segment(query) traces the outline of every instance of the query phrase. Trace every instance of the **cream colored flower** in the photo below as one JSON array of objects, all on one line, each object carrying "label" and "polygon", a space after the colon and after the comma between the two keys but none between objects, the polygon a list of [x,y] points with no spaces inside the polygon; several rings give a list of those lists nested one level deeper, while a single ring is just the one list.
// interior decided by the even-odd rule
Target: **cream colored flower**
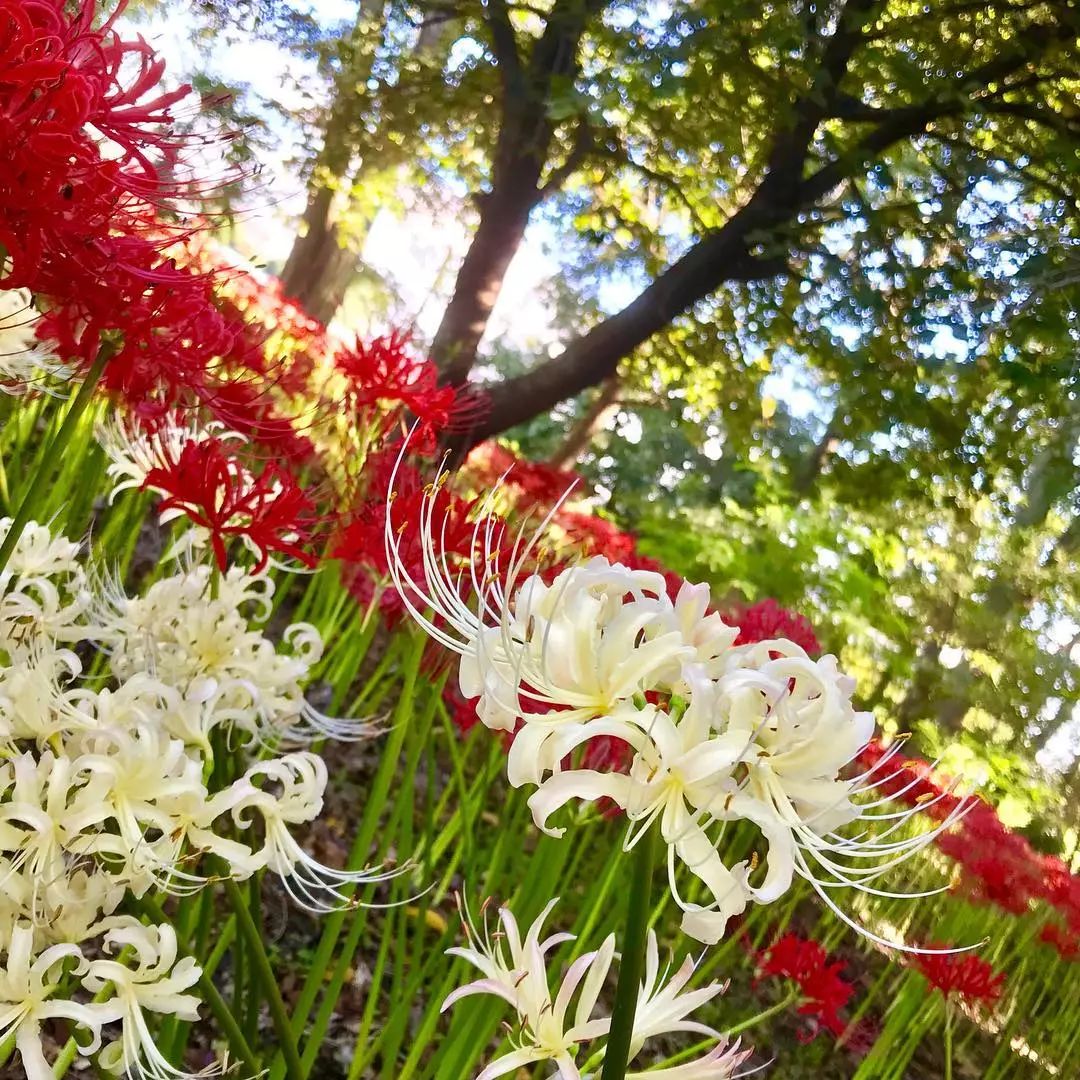
[{"label": "cream colored flower", "polygon": [[37,340],[35,331],[40,316],[34,305],[32,296],[27,289],[0,290],[0,392],[15,396],[25,394],[30,388],[47,388],[50,377],[69,374],[69,368],[57,358],[53,344]]},{"label": "cream colored flower", "polygon": [[[498,909],[498,933],[490,933],[485,919],[479,930],[464,911],[467,945],[447,950],[481,971],[481,978],[455,989],[442,1004],[443,1012],[464,998],[479,994],[498,996],[516,1011],[517,1019],[510,1051],[488,1064],[476,1080],[492,1080],[545,1060],[556,1066],[558,1080],[585,1080],[576,1060],[583,1054],[593,1063],[603,1058],[604,1046],[591,1045],[608,1036],[612,1018],[595,1013],[615,957],[615,935],[609,935],[597,950],[580,956],[568,966],[554,993],[547,967],[551,950],[574,938],[567,934],[544,935],[543,927],[558,900],[549,902],[522,938],[516,919],[506,907]],[[647,948],[645,978],[638,995],[630,1051],[632,1062],[650,1039],[674,1033],[690,1033],[719,1039],[717,1046],[699,1060],[667,1070],[627,1073],[627,1077],[664,1076],[678,1080],[726,1080],[750,1053],[727,1046],[719,1032],[688,1017],[691,1012],[723,992],[724,986],[715,982],[695,990],[685,991],[697,965],[689,957],[668,982],[660,970],[658,942],[650,930]]]}]

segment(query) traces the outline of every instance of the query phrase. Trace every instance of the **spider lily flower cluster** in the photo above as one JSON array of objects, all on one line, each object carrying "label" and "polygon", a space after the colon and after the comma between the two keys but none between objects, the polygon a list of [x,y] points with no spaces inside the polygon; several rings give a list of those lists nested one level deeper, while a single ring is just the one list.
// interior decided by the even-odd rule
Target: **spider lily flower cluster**
[{"label": "spider lily flower cluster", "polygon": [[[279,648],[264,635],[257,622],[269,612],[274,584],[265,575],[233,567],[213,585],[214,570],[194,563],[156,581],[142,597],[132,597],[86,573],[77,545],[33,522],[24,529],[0,581],[0,880],[0,952],[0,1039],[13,1036],[30,1080],[53,1076],[38,1035],[43,1021],[60,1018],[84,1033],[80,1051],[95,1054],[109,1038],[100,1060],[142,1078],[179,1076],[150,1040],[147,1012],[196,1019],[198,965],[181,955],[173,927],[142,924],[125,902],[153,891],[183,895],[200,890],[211,877],[249,878],[260,870],[278,875],[291,896],[308,910],[325,911],[348,902],[343,887],[380,878],[379,871],[342,872],[323,866],[304,851],[290,830],[318,816],[328,775],[323,759],[305,749],[276,753],[274,747],[326,728],[304,700],[303,687],[323,647],[314,627],[296,623]],[[235,767],[245,747],[255,752]]]},{"label": "spider lily flower cluster", "polygon": [[[553,575],[522,574],[543,533],[518,538],[509,554],[499,550],[506,533],[489,514],[474,522],[469,574],[478,601],[471,605],[443,545],[444,530],[435,512],[441,483],[430,485],[418,526],[425,554],[422,574],[411,572],[388,514],[384,540],[394,582],[414,618],[437,640],[460,655],[459,681],[462,696],[478,699],[478,716],[488,728],[515,733],[507,764],[511,785],[536,787],[528,801],[537,827],[556,837],[566,830],[552,820],[563,807],[607,799],[623,811],[629,823],[624,847],[633,848],[649,828],[659,829],[666,847],[670,889],[683,914],[683,931],[706,944],[719,942],[730,919],[752,902],[766,904],[781,898],[798,873],[843,920],[887,945],[844,913],[831,897],[839,886],[875,892],[875,880],[929,843],[969,809],[961,800],[928,832],[912,835],[905,822],[922,807],[896,813],[872,793],[881,779],[891,779],[888,754],[859,775],[847,779],[843,772],[872,738],[873,717],[852,707],[853,684],[830,655],[814,661],[797,643],[780,638],[736,646],[737,631],[711,610],[708,586],[684,583],[672,600],[662,575],[594,558]],[[628,772],[603,772],[576,765],[593,739],[619,739],[634,751]],[[728,866],[720,852],[725,827],[742,819],[758,826],[764,851]]]},{"label": "spider lily flower cluster", "polygon": [[[558,900],[551,900],[523,936],[512,912],[504,906],[497,911],[498,930],[491,932],[485,907],[479,928],[462,909],[467,945],[448,949],[448,955],[459,957],[479,970],[482,977],[453,991],[442,1004],[443,1012],[465,997],[481,994],[499,997],[515,1010],[514,1049],[487,1065],[476,1080],[491,1080],[544,1061],[556,1066],[558,1080],[580,1080],[596,1074],[579,1070],[577,1059],[585,1053],[585,1068],[598,1067],[606,1048],[594,1045],[610,1033],[610,1016],[597,1015],[598,999],[608,979],[615,956],[615,937],[610,934],[596,950],[582,954],[569,965],[554,995],[547,967],[549,952],[575,937],[561,932],[544,937],[544,925]],[[665,1068],[627,1072],[628,1080],[643,1076],[660,1080],[728,1080],[752,1052],[728,1043],[718,1031],[688,1017],[692,1012],[723,993],[725,986],[717,981],[695,989],[687,989],[697,964],[689,956],[673,975],[661,970],[657,938],[649,931],[644,978],[638,994],[630,1052],[631,1062],[640,1054],[648,1040],[673,1033],[691,1033],[718,1041],[702,1058]]]}]

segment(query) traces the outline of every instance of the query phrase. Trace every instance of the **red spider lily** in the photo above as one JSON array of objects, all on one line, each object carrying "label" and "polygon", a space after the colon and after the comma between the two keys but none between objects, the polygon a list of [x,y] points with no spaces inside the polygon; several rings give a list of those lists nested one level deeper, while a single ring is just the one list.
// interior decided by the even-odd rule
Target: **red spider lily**
[{"label": "red spider lily", "polygon": [[[390,578],[385,546],[386,513],[399,538],[399,556],[410,577],[422,587],[426,580],[424,553],[419,526],[426,494],[414,470],[399,471],[394,498],[389,502],[381,495],[366,501],[339,533],[331,549],[331,556],[342,560],[351,572],[346,575],[346,585],[364,607],[377,599],[383,616],[394,626],[406,613],[405,600],[396,589],[385,587]],[[433,510],[436,532],[448,562],[461,565],[461,589],[471,588],[471,577],[467,567],[472,558],[474,525],[471,516],[476,503],[459,497],[441,486]]]},{"label": "red spider lily", "polygon": [[182,513],[209,532],[218,567],[223,571],[227,568],[226,541],[231,537],[242,537],[258,555],[257,572],[264,568],[272,551],[291,556],[311,568],[319,561],[302,546],[310,542],[313,504],[291,475],[272,461],[256,476],[247,471],[218,438],[187,442],[175,462],[149,470],[142,487],[159,490],[166,496],[159,508],[164,516]]},{"label": "red spider lily", "polygon": [[315,458],[316,452],[311,440],[298,431],[294,422],[276,411],[266,384],[259,386],[248,380],[227,382],[207,387],[201,395],[209,412],[228,428],[244,435],[252,442],[294,465],[307,464]]},{"label": "red spider lily", "polygon": [[1071,962],[1080,960],[1080,935],[1057,923],[1051,922],[1042,927],[1039,935],[1040,941],[1053,947],[1062,959]]},{"label": "red spider lily", "polygon": [[357,340],[352,348],[339,351],[335,356],[335,365],[348,381],[349,403],[358,411],[375,409],[384,432],[406,411],[420,421],[420,429],[414,436],[414,443],[422,447],[429,445],[437,434],[449,426],[456,395],[452,387],[439,387],[436,367],[429,361],[416,359],[408,350],[409,335],[396,331],[365,343]]},{"label": "red spider lily", "polygon": [[[1024,837],[1004,826],[992,805],[979,799],[954,828],[936,838],[936,847],[956,862],[962,871],[954,887],[974,903],[991,903],[1009,914],[1021,915],[1029,911],[1033,903],[1041,900],[1057,908],[1071,924],[1073,918],[1080,926],[1080,879],[1058,858],[1039,854]],[[923,805],[929,816],[942,821],[957,808],[961,799],[950,791],[947,778],[936,775],[929,762],[896,754],[873,774],[879,791],[910,806]],[[872,742],[859,754],[859,766],[868,770],[880,764],[887,750],[880,742]]]},{"label": "red spider lily", "polygon": [[786,638],[796,643],[812,656],[821,652],[821,646],[809,621],[803,616],[783,608],[774,600],[770,598],[737,609],[725,615],[725,621],[739,628],[740,632],[735,644],[740,645],[776,638]]},{"label": "red spider lily", "polygon": [[838,1037],[845,1031],[845,1025],[839,1016],[839,1010],[847,1006],[855,987],[839,976],[845,965],[842,961],[830,962],[827,951],[818,943],[790,932],[783,935],[759,955],[758,962],[759,978],[772,976],[788,979],[799,988],[802,998],[797,1011],[802,1015],[813,1017],[821,1026]]},{"label": "red spider lily", "polygon": [[[991,1005],[1000,998],[1006,973],[994,974],[992,967],[975,955],[939,952],[916,954],[912,963],[933,988],[938,990],[947,998],[953,995],[963,1002],[973,1006],[981,1004]],[[935,945],[930,947],[941,949],[948,946]]]},{"label": "red spider lily", "polygon": [[83,286],[62,299],[53,291],[51,307],[38,326],[39,337],[58,342],[61,356],[90,365],[107,338],[115,343],[115,351],[106,367],[102,385],[123,397],[135,409],[144,413],[150,408],[166,408],[196,397],[215,380],[215,370],[236,348],[245,348],[244,326],[227,318],[215,304],[211,278],[174,267],[171,262],[159,263],[152,247],[137,240],[116,237],[99,246],[95,259],[86,261]]},{"label": "red spider lily", "polygon": [[565,531],[568,540],[588,555],[602,555],[612,562],[625,563],[636,556],[636,540],[633,535],[621,529],[613,523],[594,514],[562,509],[555,520],[559,528]]},{"label": "red spider lily", "polygon": [[588,494],[588,486],[576,472],[520,458],[507,448],[497,443],[489,442],[474,449],[468,458],[468,467],[481,487],[492,487],[501,480],[512,492],[516,504],[523,510],[535,507],[547,510],[572,490],[576,499]]},{"label": "red spider lily", "polygon": [[881,1023],[871,1018],[864,1017],[846,1029],[840,1040],[840,1044],[855,1058],[859,1060],[867,1056],[881,1034]]},{"label": "red spider lily", "polygon": [[[188,86],[165,92],[159,89],[164,67],[142,39],[123,40],[113,26],[122,6],[98,26],[96,0],[71,5],[63,0],[0,0],[0,179],[0,238],[12,263],[4,285],[43,289],[37,273],[54,261],[76,264],[92,246],[112,235],[141,233],[145,224],[137,205],[158,191],[158,172],[148,150],[166,162],[174,156],[180,142],[167,129],[171,108],[189,93]],[[105,161],[98,144],[102,134],[123,152]]]},{"label": "red spider lily", "polygon": [[452,684],[448,682],[443,691],[443,700],[447,708],[451,721],[461,736],[465,736],[480,723],[477,707],[480,698],[464,698]]}]

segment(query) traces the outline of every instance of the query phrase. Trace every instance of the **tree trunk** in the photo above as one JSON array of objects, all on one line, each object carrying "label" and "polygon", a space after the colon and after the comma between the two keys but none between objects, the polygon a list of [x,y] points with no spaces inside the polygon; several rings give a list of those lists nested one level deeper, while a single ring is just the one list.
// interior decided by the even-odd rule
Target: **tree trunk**
[{"label": "tree trunk", "polygon": [[795,479],[794,486],[795,492],[800,496],[808,494],[818,479],[826,462],[839,445],[839,426],[837,420],[838,408],[829,421],[823,434],[814,447]]},{"label": "tree trunk", "polygon": [[283,276],[286,295],[298,301],[309,314],[324,324],[331,321],[344,299],[344,295],[356,272],[359,257],[351,248],[340,243],[336,226],[327,220],[296,240]]},{"label": "tree trunk", "polygon": [[547,15],[544,33],[531,46],[526,60],[519,48],[504,0],[493,0],[487,7],[487,21],[503,87],[497,141],[492,163],[491,191],[480,198],[480,222],[455,281],[454,292],[429,350],[445,384],[460,385],[466,381],[510,264],[522,240],[532,210],[570,175],[589,144],[587,122],[581,118],[574,149],[560,166],[549,171],[542,187],[540,181],[551,161],[556,127],[550,103],[565,79],[571,84],[577,72],[580,43],[588,22],[606,6],[610,0],[558,0]]},{"label": "tree trunk", "polygon": [[535,183],[540,169],[535,168],[501,184],[502,191],[493,192],[484,198],[479,225],[457,275],[453,295],[445,311],[431,346],[430,355],[438,367],[443,381],[452,385],[460,385],[466,381],[510,264],[522,241],[530,214],[540,197]]},{"label": "tree trunk", "polygon": [[[333,317],[355,270],[357,255],[342,244],[335,220],[335,183],[348,178],[353,157],[352,119],[364,104],[362,89],[371,73],[375,49],[364,49],[357,52],[357,66],[343,72],[337,83],[334,100],[326,122],[323,145],[315,162],[308,188],[308,200],[300,227],[281,276],[286,295],[298,300],[308,312],[325,323]],[[364,35],[374,33],[385,20],[389,0],[360,0],[356,25],[353,32],[354,47]]]},{"label": "tree trunk", "polygon": [[704,238],[622,310],[574,341],[559,356],[514,379],[491,387],[489,412],[470,435],[475,444],[546,411],[611,376],[622,359],[698,301],[714,292],[724,282],[778,274],[783,265],[758,263],[747,255],[746,238],[751,231],[770,227],[776,215],[755,199],[732,217],[722,229]]},{"label": "tree trunk", "polygon": [[620,381],[617,376],[612,376],[603,383],[599,391],[584,413],[575,423],[561,446],[550,459],[548,464],[557,469],[571,468],[588,448],[609,417],[617,410]]},{"label": "tree trunk", "polygon": [[302,228],[296,238],[282,273],[282,282],[286,295],[298,301],[314,317],[325,323],[331,319],[341,299],[331,294],[338,291],[330,287],[334,279],[341,277],[343,256],[354,262],[356,257],[340,245],[337,229],[330,217],[334,194],[330,188],[322,187],[312,192],[302,220]]}]

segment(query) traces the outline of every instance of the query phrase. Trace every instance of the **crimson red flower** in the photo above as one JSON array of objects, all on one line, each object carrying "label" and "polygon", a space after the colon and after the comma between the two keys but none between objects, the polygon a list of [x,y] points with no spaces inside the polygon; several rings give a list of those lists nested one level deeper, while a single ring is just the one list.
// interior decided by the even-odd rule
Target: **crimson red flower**
[{"label": "crimson red flower", "polygon": [[[990,964],[971,954],[948,953],[939,951],[926,954],[916,954],[912,963],[933,988],[937,989],[947,998],[954,996],[971,1005],[983,1004],[991,1005],[999,999],[1006,973],[995,974]],[[940,949],[949,947],[938,944],[929,947]]]},{"label": "crimson red flower", "polygon": [[243,538],[259,556],[256,571],[263,570],[272,551],[291,556],[312,568],[318,560],[303,546],[311,541],[312,502],[289,473],[273,462],[266,464],[258,475],[251,474],[229,451],[219,439],[186,442],[176,461],[150,469],[142,487],[160,490],[165,496],[160,508],[163,515],[184,514],[209,533],[218,566],[223,572],[227,566],[226,541],[234,536]]},{"label": "crimson red flower", "polygon": [[821,646],[809,621],[803,616],[783,608],[773,599],[769,598],[738,609],[725,616],[725,622],[738,627],[740,632],[735,644],[742,645],[777,638],[786,638],[794,642],[812,656],[820,652]]},{"label": "crimson red flower", "polygon": [[478,697],[465,699],[451,683],[447,683],[443,691],[443,701],[447,708],[452,723],[461,735],[465,736],[480,723],[477,707],[479,701]]},{"label": "crimson red flower", "polygon": [[[393,499],[388,501],[376,485],[372,495],[340,530],[331,549],[331,556],[343,561],[349,570],[344,581],[356,599],[366,608],[377,596],[381,613],[394,626],[406,613],[404,598],[396,588],[387,588],[391,573],[384,548],[387,512],[398,539],[398,557],[408,576],[422,588],[426,585],[425,555],[419,526],[427,496],[416,470],[399,470]],[[448,564],[460,563],[463,571],[460,581],[462,590],[471,586],[471,577],[464,569],[473,556],[474,526],[471,515],[476,502],[463,499],[442,486],[435,497],[432,511],[435,527]]]},{"label": "crimson red flower", "polygon": [[[3,284],[45,291],[38,272],[50,270],[53,281],[59,280],[64,263],[77,266],[96,244],[113,235],[142,233],[146,221],[140,206],[160,192],[158,164],[174,160],[180,141],[168,128],[172,107],[191,91],[185,86],[166,92],[159,87],[165,66],[142,39],[124,40],[114,27],[123,4],[100,22],[96,0],[0,0],[0,205],[0,239],[11,261]],[[98,143],[106,136],[122,153],[104,160]]]},{"label": "crimson red flower", "polygon": [[429,361],[418,359],[408,351],[409,336],[401,332],[396,331],[365,343],[357,340],[352,348],[339,351],[335,357],[335,365],[348,381],[350,405],[357,410],[376,409],[381,416],[382,430],[386,431],[405,410],[420,421],[421,429],[414,437],[414,445],[425,445],[449,425],[455,401],[455,391],[450,387],[439,387],[436,367]]},{"label": "crimson red flower", "polygon": [[556,519],[558,526],[564,530],[572,543],[582,548],[585,554],[605,556],[610,562],[624,563],[636,555],[636,538],[611,522],[594,514],[567,510],[561,510]]},{"label": "crimson red flower", "polygon": [[205,396],[205,388],[215,382],[215,369],[235,348],[244,348],[244,327],[228,319],[215,304],[212,279],[159,261],[155,250],[137,240],[116,237],[100,244],[95,259],[86,258],[78,275],[80,287],[63,298],[53,291],[50,309],[38,324],[39,337],[57,342],[61,356],[90,366],[105,340],[113,343],[114,352],[106,366],[102,385],[123,397],[133,408],[143,413]]},{"label": "crimson red flower", "polygon": [[206,387],[200,395],[210,413],[228,428],[242,434],[279,458],[295,465],[303,465],[313,460],[317,453],[310,439],[298,431],[293,421],[278,413],[268,392],[270,386],[246,380],[214,384]]},{"label": "crimson red flower", "polygon": [[882,1028],[880,1022],[871,1018],[864,1017],[846,1029],[840,1043],[848,1053],[858,1060],[866,1057],[880,1036]]},{"label": "crimson red flower", "polygon": [[516,503],[522,510],[534,507],[549,509],[571,490],[578,499],[589,492],[581,476],[572,470],[557,468],[545,463],[533,462],[519,457],[507,448],[495,442],[488,442],[477,447],[469,454],[468,467],[480,487],[492,487],[500,481],[510,489]]},{"label": "crimson red flower", "polygon": [[829,962],[828,952],[819,943],[790,932],[783,935],[759,955],[758,968],[760,978],[771,976],[785,978],[796,984],[803,996],[797,1010],[800,1014],[812,1017],[823,1027],[838,1037],[845,1031],[845,1025],[838,1012],[847,1005],[855,988],[839,975],[845,966],[842,961]]},{"label": "crimson red flower", "polygon": [[1070,961],[1080,960],[1080,936],[1057,923],[1051,922],[1042,927],[1039,937],[1042,942],[1049,945],[1055,949],[1063,960]]}]

